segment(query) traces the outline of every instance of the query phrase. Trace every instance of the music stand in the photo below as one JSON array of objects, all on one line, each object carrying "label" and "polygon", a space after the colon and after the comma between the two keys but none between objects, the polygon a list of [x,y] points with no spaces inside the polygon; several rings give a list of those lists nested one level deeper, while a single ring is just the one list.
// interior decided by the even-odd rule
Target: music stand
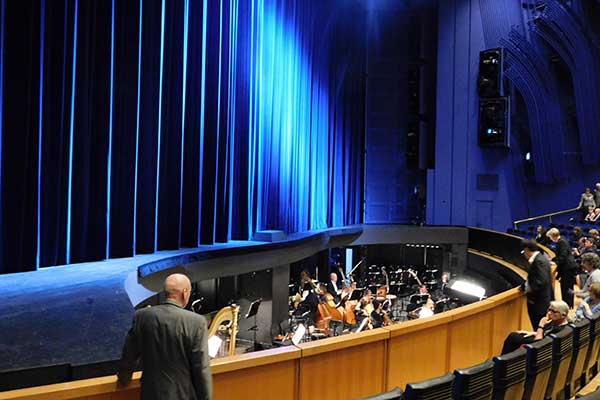
[{"label": "music stand", "polygon": [[259,343],[257,343],[257,333],[258,329],[257,320],[257,315],[260,305],[262,301],[262,298],[259,298],[251,303],[247,312],[244,318],[247,319],[254,317],[254,324],[249,330],[253,330],[253,346],[247,349],[246,352],[258,351],[263,350],[263,346]]}]

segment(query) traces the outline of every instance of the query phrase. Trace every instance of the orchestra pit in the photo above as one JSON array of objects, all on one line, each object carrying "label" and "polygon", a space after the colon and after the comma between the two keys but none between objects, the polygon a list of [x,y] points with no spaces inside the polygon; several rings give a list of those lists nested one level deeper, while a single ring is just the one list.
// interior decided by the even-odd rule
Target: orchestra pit
[{"label": "orchestra pit", "polygon": [[258,399],[275,400],[523,399],[530,400],[600,399],[600,132],[600,0],[0,0],[0,400]]}]

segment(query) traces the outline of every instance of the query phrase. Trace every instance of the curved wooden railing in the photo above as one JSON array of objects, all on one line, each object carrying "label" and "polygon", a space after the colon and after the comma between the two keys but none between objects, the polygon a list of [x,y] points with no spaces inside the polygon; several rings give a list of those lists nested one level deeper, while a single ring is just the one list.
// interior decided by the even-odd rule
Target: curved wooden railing
[{"label": "curved wooden railing", "polygon": [[[343,400],[371,395],[413,382],[441,375],[454,369],[472,366],[500,353],[503,341],[509,332],[528,327],[525,296],[515,288],[476,303],[424,319],[414,320],[388,327],[291,346],[212,360],[215,399],[245,399],[249,398],[306,400],[318,397]],[[37,387],[0,393],[0,400],[84,399],[89,400],[122,400],[139,398],[139,372],[128,388],[117,387],[116,377],[105,377]],[[470,254],[488,258],[516,272],[524,277],[526,273],[522,268],[502,259],[470,248]]]}]

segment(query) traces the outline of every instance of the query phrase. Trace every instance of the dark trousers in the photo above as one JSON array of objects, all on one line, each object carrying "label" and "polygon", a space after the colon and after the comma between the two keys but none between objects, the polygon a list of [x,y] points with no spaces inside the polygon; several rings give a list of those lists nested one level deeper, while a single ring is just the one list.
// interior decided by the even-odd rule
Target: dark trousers
[{"label": "dark trousers", "polygon": [[574,300],[574,296],[575,272],[573,271],[567,271],[563,273],[562,272],[560,280],[561,294],[562,300],[568,304],[570,308],[573,308]]},{"label": "dark trousers", "polygon": [[535,336],[531,335],[532,336],[526,336],[523,334],[515,332],[511,332],[507,337],[504,342],[502,351],[502,355],[506,354],[518,349],[520,347],[525,344],[533,343],[535,340]]}]

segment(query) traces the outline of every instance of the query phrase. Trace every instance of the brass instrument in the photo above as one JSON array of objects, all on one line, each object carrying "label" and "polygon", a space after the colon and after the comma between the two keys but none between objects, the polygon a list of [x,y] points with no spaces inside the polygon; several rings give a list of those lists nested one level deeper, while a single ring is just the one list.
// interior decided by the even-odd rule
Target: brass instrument
[{"label": "brass instrument", "polygon": [[208,337],[211,337],[219,332],[228,331],[230,340],[229,345],[229,356],[235,355],[235,351],[236,339],[238,331],[238,318],[240,306],[233,304],[223,308],[216,313],[210,322],[208,330]]}]

